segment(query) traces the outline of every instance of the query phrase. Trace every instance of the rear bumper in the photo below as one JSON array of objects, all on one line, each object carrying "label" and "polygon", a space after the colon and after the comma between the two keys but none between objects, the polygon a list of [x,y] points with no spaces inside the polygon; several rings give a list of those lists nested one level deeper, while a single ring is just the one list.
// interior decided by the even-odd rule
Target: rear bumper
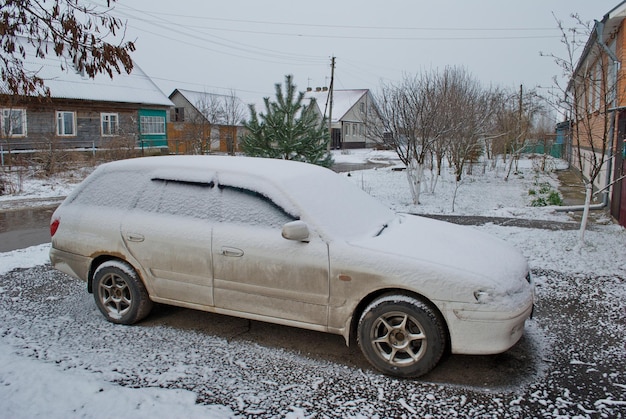
[{"label": "rear bumper", "polygon": [[88,279],[89,271],[91,263],[91,258],[60,250],[52,247],[49,254],[50,260],[53,267],[58,270],[74,277],[87,281]]}]

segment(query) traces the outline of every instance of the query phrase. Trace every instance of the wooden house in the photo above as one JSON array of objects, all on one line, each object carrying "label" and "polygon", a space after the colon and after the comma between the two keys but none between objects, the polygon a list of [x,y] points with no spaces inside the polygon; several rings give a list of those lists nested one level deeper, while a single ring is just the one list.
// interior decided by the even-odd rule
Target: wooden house
[{"label": "wooden house", "polygon": [[169,148],[171,153],[178,154],[206,154],[212,152],[219,152],[233,154],[238,150],[240,137],[246,133],[242,123],[247,114],[248,109],[240,99],[233,95],[224,95],[180,89],[176,89],[168,96],[175,106],[170,115],[170,123],[168,127]]},{"label": "wooden house", "polygon": [[167,127],[168,113],[172,104],[147,75],[135,64],[131,74],[114,74],[113,78],[101,73],[92,79],[74,70],[73,66],[63,59],[51,54],[44,59],[28,54],[25,61],[28,70],[37,72],[51,92],[49,96],[32,96],[26,97],[10,95],[4,86],[0,86],[0,150],[3,154],[53,148],[58,149],[102,149],[114,147],[143,148],[167,148]]}]

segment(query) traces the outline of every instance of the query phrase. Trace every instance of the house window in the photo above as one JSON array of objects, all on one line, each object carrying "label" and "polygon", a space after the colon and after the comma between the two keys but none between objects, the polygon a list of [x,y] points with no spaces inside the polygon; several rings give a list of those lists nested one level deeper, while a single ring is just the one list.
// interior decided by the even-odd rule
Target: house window
[{"label": "house window", "polygon": [[24,136],[26,135],[26,109],[2,109],[2,120],[1,122],[2,134],[7,137]]},{"label": "house window", "polygon": [[150,135],[165,135],[165,118],[158,116],[141,116],[140,121],[140,130],[141,134]]},{"label": "house window", "polygon": [[602,88],[603,70],[599,61],[596,66],[595,84],[594,88],[595,92],[594,97],[593,111],[599,111],[601,104]]},{"label": "house window", "polygon": [[174,108],[174,121],[177,122],[183,122],[185,121],[184,114],[184,107],[178,107]]},{"label": "house window", "polygon": [[359,107],[360,105],[360,110],[361,114],[365,114],[365,104],[364,102],[360,102]]},{"label": "house window", "polygon": [[352,124],[352,135],[354,136],[358,135],[357,130],[357,124],[355,123],[356,124]]},{"label": "house window", "polygon": [[119,130],[119,117],[117,113],[101,113],[101,130],[102,136],[114,136],[118,134]]},{"label": "house window", "polygon": [[56,111],[57,133],[58,136],[76,136],[76,116],[75,112],[61,111]]}]

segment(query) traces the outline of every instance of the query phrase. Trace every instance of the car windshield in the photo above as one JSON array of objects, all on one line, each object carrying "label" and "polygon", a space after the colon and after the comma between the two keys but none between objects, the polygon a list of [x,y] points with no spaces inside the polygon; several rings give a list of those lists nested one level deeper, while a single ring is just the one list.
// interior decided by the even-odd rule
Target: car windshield
[{"label": "car windshield", "polygon": [[396,216],[391,210],[365,192],[332,171],[321,170],[313,176],[295,176],[283,181],[286,192],[291,196],[301,212],[301,218],[332,237],[341,238],[348,240],[364,236],[374,236]]}]

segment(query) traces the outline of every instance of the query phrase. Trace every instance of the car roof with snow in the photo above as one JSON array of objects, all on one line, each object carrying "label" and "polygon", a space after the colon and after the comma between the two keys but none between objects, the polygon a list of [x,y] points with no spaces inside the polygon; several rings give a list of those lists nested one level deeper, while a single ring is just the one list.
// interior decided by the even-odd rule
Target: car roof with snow
[{"label": "car roof with snow", "polygon": [[98,172],[119,171],[117,170],[149,172],[151,179],[164,179],[177,181],[210,183],[252,190],[266,196],[289,213],[315,224],[318,228],[332,236],[338,235],[346,239],[364,234],[369,234],[388,222],[394,215],[391,210],[351,183],[331,170],[315,165],[294,161],[275,159],[235,156],[155,156],[117,161],[102,165]]},{"label": "car roof with snow", "polygon": [[181,181],[187,176],[191,182],[196,176],[198,171],[239,173],[256,176],[279,183],[283,180],[295,176],[306,175],[311,176],[330,171],[319,166],[288,160],[235,156],[222,156],[179,155],[175,156],[164,156],[146,157],[116,161],[105,164],[113,168],[127,170],[151,170],[162,169],[164,173],[177,174]]}]

